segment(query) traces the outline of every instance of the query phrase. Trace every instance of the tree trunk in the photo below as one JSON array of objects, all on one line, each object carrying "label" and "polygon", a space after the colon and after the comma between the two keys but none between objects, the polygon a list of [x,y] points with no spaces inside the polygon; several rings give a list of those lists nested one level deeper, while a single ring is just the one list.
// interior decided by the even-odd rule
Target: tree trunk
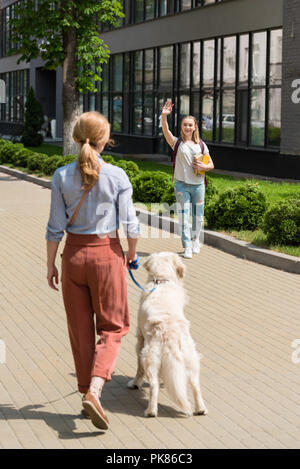
[{"label": "tree trunk", "polygon": [[71,28],[63,32],[63,43],[65,54],[65,58],[63,66],[63,83],[62,92],[63,114],[64,123],[63,142],[63,153],[64,155],[77,153],[78,147],[72,137],[73,129],[80,112],[79,101],[80,96],[77,84],[76,67],[77,63],[76,56],[76,32],[75,28]]}]

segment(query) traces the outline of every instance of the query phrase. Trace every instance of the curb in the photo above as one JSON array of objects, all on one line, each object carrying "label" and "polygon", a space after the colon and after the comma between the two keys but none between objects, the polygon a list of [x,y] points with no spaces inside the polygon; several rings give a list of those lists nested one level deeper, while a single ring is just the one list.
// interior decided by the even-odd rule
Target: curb
[{"label": "curb", "polygon": [[[251,243],[239,240],[233,237],[209,230],[205,229],[204,234],[206,244],[238,257],[293,274],[300,274],[300,258],[257,247]],[[162,216],[158,214],[137,208],[137,215],[141,223],[150,225],[168,232],[180,235],[180,226],[178,222],[171,218]],[[27,174],[17,170],[0,165],[0,172],[34,183],[47,188],[51,189],[51,181]]]}]

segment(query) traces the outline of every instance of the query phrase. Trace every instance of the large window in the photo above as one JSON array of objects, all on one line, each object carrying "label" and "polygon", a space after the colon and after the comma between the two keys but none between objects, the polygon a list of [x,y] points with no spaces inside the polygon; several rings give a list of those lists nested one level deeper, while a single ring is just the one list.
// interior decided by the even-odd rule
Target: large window
[{"label": "large window", "polygon": [[142,22],[156,18],[192,9],[193,8],[203,7],[211,4],[215,4],[224,0],[132,0],[132,8],[130,17],[127,17],[127,23],[138,23]]},{"label": "large window", "polygon": [[[282,29],[275,29],[259,32],[248,33],[166,46],[114,55],[110,58],[110,64],[104,67],[100,97],[90,101],[90,109],[95,104],[111,121],[113,131],[133,135],[158,137],[162,135],[160,117],[162,106],[167,99],[174,103],[174,111],[168,119],[171,130],[177,136],[180,132],[180,121],[186,114],[192,114],[197,118],[202,138],[208,142],[226,145],[264,147],[280,147],[282,58]],[[164,152],[168,150],[162,137],[159,151]]]},{"label": "large window", "polygon": [[5,82],[6,98],[6,103],[0,104],[0,120],[4,121],[15,122],[23,122],[24,118],[24,109],[26,101],[26,97],[28,92],[29,86],[29,70],[21,70],[12,72],[0,74],[0,79]]}]

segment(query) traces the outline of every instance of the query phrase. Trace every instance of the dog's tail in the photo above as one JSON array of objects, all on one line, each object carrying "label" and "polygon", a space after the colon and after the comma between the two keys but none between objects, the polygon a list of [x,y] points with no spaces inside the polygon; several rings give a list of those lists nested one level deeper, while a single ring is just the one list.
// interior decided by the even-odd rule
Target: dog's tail
[{"label": "dog's tail", "polygon": [[[187,389],[188,389],[186,370],[182,348],[181,338],[182,330],[175,330],[178,328],[173,326],[173,330],[168,329],[163,345],[161,361],[161,377],[170,396],[183,412],[188,415],[192,415],[192,407],[190,402],[189,402]],[[185,324],[180,325],[184,328]]]}]

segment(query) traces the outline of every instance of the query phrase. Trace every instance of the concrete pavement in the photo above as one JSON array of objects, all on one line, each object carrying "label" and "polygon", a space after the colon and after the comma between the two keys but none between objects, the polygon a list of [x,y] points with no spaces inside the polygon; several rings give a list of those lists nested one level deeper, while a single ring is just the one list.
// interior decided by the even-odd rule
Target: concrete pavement
[{"label": "concrete pavement", "polygon": [[[142,415],[147,402],[148,387],[142,392],[126,390],[126,382],[135,372],[135,330],[139,292],[128,276],[129,303],[131,314],[131,330],[124,340],[113,379],[104,388],[102,401],[111,421],[110,429],[105,433],[100,432],[81,416],[80,396],[76,390],[76,382],[61,294],[49,289],[46,279],[45,252],[45,228],[48,218],[50,191],[45,188],[0,173],[0,338],[6,344],[6,363],[0,365],[0,448],[7,448],[225,448],[300,448],[300,364],[292,362],[292,342],[300,337],[300,277],[237,258],[205,245],[200,255],[185,261],[187,268],[185,284],[189,298],[186,315],[191,322],[192,335],[202,355],[202,390],[209,412],[208,416],[181,417],[162,387],[159,397],[159,418],[146,420]],[[147,226],[142,228],[144,232],[138,247],[142,258],[155,251],[169,250],[182,253],[180,239],[155,229],[149,238]],[[142,269],[135,274],[139,281],[144,284],[146,276]],[[60,255],[57,263],[60,268]]]}]

